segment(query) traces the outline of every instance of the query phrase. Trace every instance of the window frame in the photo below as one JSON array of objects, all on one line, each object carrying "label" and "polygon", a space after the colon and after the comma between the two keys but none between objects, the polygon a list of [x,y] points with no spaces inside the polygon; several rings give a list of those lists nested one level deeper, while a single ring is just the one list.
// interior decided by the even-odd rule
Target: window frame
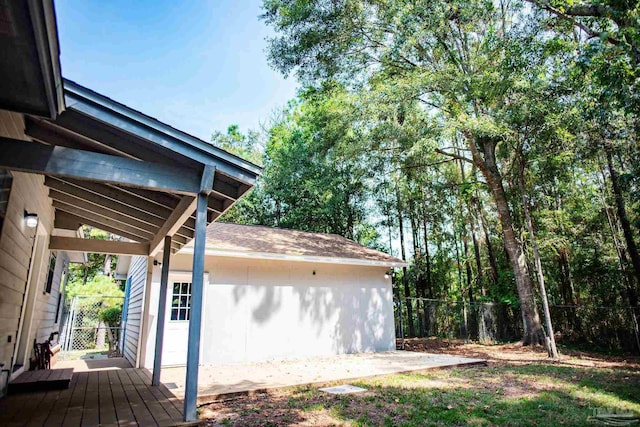
[{"label": "window frame", "polygon": [[43,292],[45,294],[51,294],[53,287],[53,283],[55,276],[55,272],[57,261],[57,257],[55,252],[50,252],[47,279],[45,283],[45,288]]},{"label": "window frame", "polygon": [[[169,311],[169,322],[188,322],[190,318],[192,290],[192,280],[171,280],[171,297]],[[181,319],[181,312],[184,312],[184,317]],[[176,285],[178,285],[177,292],[176,291]]]}]

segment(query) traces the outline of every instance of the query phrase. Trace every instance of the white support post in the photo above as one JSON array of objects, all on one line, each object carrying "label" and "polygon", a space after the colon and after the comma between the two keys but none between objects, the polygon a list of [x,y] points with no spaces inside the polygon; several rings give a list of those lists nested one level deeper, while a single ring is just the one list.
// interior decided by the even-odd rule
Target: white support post
[{"label": "white support post", "polygon": [[163,257],[161,277],[156,331],[155,348],[153,372],[152,377],[152,386],[158,386],[160,383],[163,343],[166,312],[166,307],[168,284],[169,267],[171,250],[172,236],[166,236],[164,240]]}]

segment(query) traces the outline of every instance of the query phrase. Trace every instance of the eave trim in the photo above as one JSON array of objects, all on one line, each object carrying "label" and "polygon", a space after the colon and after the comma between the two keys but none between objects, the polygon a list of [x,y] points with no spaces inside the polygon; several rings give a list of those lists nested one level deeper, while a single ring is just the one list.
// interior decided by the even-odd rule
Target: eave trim
[{"label": "eave trim", "polygon": [[[221,250],[205,249],[205,255],[251,259],[281,260],[286,261],[323,263],[351,265],[374,266],[394,267],[399,268],[408,266],[406,262],[402,262],[358,259],[338,257],[324,257],[316,256],[296,255],[280,254],[260,252],[240,252]],[[193,254],[193,248],[189,247],[184,247],[176,254]]]}]

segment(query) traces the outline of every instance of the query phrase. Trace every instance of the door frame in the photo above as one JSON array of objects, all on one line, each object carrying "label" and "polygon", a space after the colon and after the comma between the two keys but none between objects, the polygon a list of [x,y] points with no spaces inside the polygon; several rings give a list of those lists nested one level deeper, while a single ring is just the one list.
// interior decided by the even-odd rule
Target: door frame
[{"label": "door frame", "polygon": [[[192,272],[188,271],[172,271],[170,270],[168,275],[167,286],[167,297],[165,309],[165,323],[163,326],[163,333],[166,338],[166,330],[171,321],[171,303],[173,282],[180,281],[187,281],[192,283]],[[208,292],[207,291],[209,283],[209,273],[205,271],[203,277],[203,283],[202,314],[201,325],[200,342],[202,342],[205,335],[206,315],[206,310],[205,310]],[[185,356],[185,364],[168,365],[164,356],[167,341],[164,340],[165,345],[163,345],[163,361],[162,366],[184,366],[186,363],[186,353]],[[188,342],[188,327],[190,320],[188,321],[183,321],[187,328],[187,344]],[[203,345],[200,345],[200,356],[202,356]],[[187,351],[188,347],[184,349]]]}]

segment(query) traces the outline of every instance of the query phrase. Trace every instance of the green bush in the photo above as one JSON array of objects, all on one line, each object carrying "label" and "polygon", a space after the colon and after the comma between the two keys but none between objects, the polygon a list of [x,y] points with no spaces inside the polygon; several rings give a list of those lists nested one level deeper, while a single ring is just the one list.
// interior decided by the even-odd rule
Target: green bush
[{"label": "green bush", "polygon": [[117,307],[113,307],[102,310],[99,315],[101,321],[111,327],[118,327],[120,324],[122,316],[122,307],[121,306]]},{"label": "green bush", "polygon": [[[75,296],[95,296],[97,299],[85,299],[80,303],[92,304],[98,300],[102,301],[102,308],[122,307],[122,300],[124,293],[116,282],[112,278],[105,276],[97,276],[85,284],[81,280],[75,281],[69,281],[66,291],[66,297],[68,302],[72,301]],[[109,298],[111,297],[119,297],[117,298]]]}]

